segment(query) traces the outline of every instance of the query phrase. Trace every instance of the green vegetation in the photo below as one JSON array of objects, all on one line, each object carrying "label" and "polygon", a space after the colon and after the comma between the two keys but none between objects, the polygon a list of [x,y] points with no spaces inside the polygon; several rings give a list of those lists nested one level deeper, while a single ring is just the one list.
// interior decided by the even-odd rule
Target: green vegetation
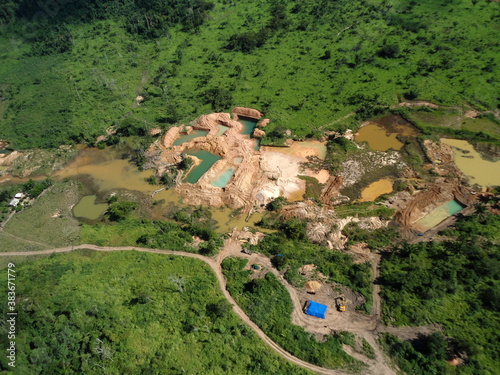
[{"label": "green vegetation", "polygon": [[329,281],[348,286],[365,297],[366,301],[362,307],[366,312],[371,309],[372,288],[370,279],[371,275],[371,268],[369,263],[353,264],[351,255],[331,250],[323,246],[313,244],[306,239],[305,232],[305,222],[296,219],[282,222],[279,233],[269,234],[256,246],[250,248],[270,256],[273,264],[278,270],[287,270],[284,276],[291,284],[301,288],[307,280],[299,274],[298,269],[306,264],[314,264],[318,267],[318,271],[329,277]]},{"label": "green vegetation", "polygon": [[475,118],[469,118],[464,115],[462,109],[432,109],[427,108],[400,108],[391,111],[399,114],[409,121],[422,131],[425,136],[436,134],[470,140],[500,144],[500,121],[490,113],[484,113]]},{"label": "green vegetation", "polygon": [[[17,318],[16,345],[16,367],[29,374],[61,374],[74,373],[97,374],[188,373],[195,374],[307,374],[310,373],[286,362],[271,351],[233,312],[219,289],[215,275],[207,265],[197,260],[171,256],[133,252],[107,253],[81,251],[73,253],[60,254],[37,260],[15,261],[16,279],[17,309],[21,312]],[[9,373],[5,354],[0,360],[0,371]],[[6,304],[2,304],[1,313],[6,316]]]},{"label": "green vegetation", "polygon": [[[37,198],[25,206],[21,211],[16,213],[0,233],[1,251],[28,250],[37,250],[44,248],[66,246],[79,243],[80,229],[78,221],[72,215],[71,208],[78,203],[81,195],[79,183],[73,181],[62,181],[56,183]],[[19,192],[17,189],[23,186],[27,188],[44,185],[43,181],[29,182],[21,186],[15,186],[13,191]]]},{"label": "green vegetation", "polygon": [[381,341],[389,353],[396,361],[398,367],[408,374],[417,374],[422,375],[433,374],[437,375],[455,373],[445,361],[449,355],[447,350],[448,344],[445,336],[441,332],[436,332],[428,336],[422,336],[413,342],[403,341],[387,333],[383,334]]},{"label": "green vegetation", "polygon": [[374,350],[372,346],[363,338],[362,341],[361,353],[367,357],[368,358],[372,359],[376,359],[376,355]]},{"label": "green vegetation", "polygon": [[298,176],[298,177],[306,182],[306,190],[304,195],[303,196],[304,199],[311,199],[317,202],[320,202],[320,197],[323,187],[324,189],[324,184],[319,183],[319,181],[315,178],[307,176]]},{"label": "green vegetation", "polygon": [[342,233],[349,238],[347,246],[357,242],[366,242],[369,248],[380,250],[389,247],[399,240],[399,233],[397,227],[393,226],[385,227],[373,230],[363,229],[355,222],[350,222],[342,229]]},{"label": "green vegetation", "polygon": [[224,273],[227,280],[227,288],[233,297],[255,323],[279,345],[292,354],[306,361],[323,367],[334,368],[347,368],[351,371],[361,370],[363,364],[347,355],[341,345],[350,341],[349,334],[339,333],[327,336],[324,342],[318,342],[315,337],[302,328],[291,323],[291,315],[293,306],[288,292],[270,271],[263,278],[249,279],[250,271],[242,271],[248,260],[226,258],[222,264]]},{"label": "green vegetation", "polygon": [[[110,126],[121,127],[125,122],[138,130],[190,121],[201,114],[214,110],[229,110],[234,104],[260,108],[272,121],[269,130],[270,138],[282,139],[284,128],[291,128],[296,138],[327,130],[342,130],[353,125],[353,119],[371,116],[402,100],[423,99],[446,105],[460,105],[467,103],[480,110],[491,110],[497,108],[498,42],[496,32],[498,3],[490,1],[393,1],[389,3],[383,0],[294,1],[248,0],[235,2],[231,0],[147,1],[98,1],[82,0],[51,8],[43,2],[10,0],[0,5],[0,44],[4,46],[0,55],[0,139],[10,140],[13,148],[53,147],[72,142],[92,142]],[[139,105],[133,100],[140,94],[145,100]]]},{"label": "green vegetation", "polygon": [[111,221],[121,221],[125,219],[130,215],[132,211],[136,209],[138,206],[137,202],[131,201],[117,201],[112,203],[111,203],[107,211],[108,216]]},{"label": "green vegetation", "polygon": [[[489,213],[480,212],[474,216],[463,218],[453,228],[444,232],[450,239],[446,241],[403,245],[384,257],[381,265],[380,276],[383,300],[383,311],[386,321],[396,325],[417,325],[437,323],[443,326],[444,334],[448,337],[447,356],[465,356],[466,366],[460,368],[460,374],[482,374],[495,373],[499,363],[500,301],[500,249],[498,241],[500,237],[500,216]],[[444,355],[435,352],[434,357],[425,352],[425,345],[402,343],[389,337],[385,339],[394,354],[405,364],[401,367],[410,374],[439,373],[455,373],[443,368],[442,362]]]},{"label": "green vegetation", "polygon": [[[126,204],[124,209],[129,210],[131,202],[116,202],[111,204],[110,208],[117,207],[119,220],[111,222],[102,222],[92,225],[83,225],[81,232],[81,243],[90,243],[102,246],[137,246],[174,250],[182,250],[192,252],[198,252],[205,255],[214,255],[223,244],[223,236],[215,232],[215,221],[211,220],[211,212],[205,207],[188,207],[175,210],[172,215],[172,220],[166,221],[140,219],[123,212],[122,204]],[[193,245],[193,235],[201,241],[198,245]],[[111,220],[117,214],[111,214]]]}]

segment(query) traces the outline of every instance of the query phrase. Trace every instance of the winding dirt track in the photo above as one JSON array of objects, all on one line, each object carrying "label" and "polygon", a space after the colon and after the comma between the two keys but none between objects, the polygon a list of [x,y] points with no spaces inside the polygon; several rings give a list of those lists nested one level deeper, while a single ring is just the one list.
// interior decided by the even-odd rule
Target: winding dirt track
[{"label": "winding dirt track", "polygon": [[221,290],[226,298],[233,307],[233,311],[269,346],[278,354],[286,360],[299,366],[319,374],[332,375],[344,375],[349,374],[346,372],[319,367],[304,361],[292,355],[279,346],[264,333],[245,313],[238,305],[226,289],[226,282],[224,278],[219,264],[213,259],[198,254],[179,251],[161,250],[127,246],[129,247],[104,247],[88,244],[36,251],[18,252],[6,252],[0,253],[0,257],[22,256],[45,255],[56,253],[62,253],[80,249],[89,249],[95,251],[109,252],[114,251],[137,251],[160,254],[164,254],[181,256],[198,259],[204,262],[210,266],[216,275]]}]

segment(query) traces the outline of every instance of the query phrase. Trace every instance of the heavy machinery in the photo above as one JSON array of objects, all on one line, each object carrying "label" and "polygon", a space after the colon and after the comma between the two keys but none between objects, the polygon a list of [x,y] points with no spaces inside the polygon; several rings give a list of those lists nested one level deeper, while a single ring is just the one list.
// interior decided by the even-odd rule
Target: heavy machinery
[{"label": "heavy machinery", "polygon": [[335,299],[336,306],[339,312],[344,312],[346,311],[346,307],[345,302],[346,300],[344,295],[341,295]]}]

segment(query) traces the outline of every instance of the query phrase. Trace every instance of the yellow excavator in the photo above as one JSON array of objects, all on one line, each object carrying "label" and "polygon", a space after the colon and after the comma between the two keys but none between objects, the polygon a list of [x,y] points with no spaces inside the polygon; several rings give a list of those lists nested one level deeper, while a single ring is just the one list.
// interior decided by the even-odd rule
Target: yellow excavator
[{"label": "yellow excavator", "polygon": [[337,309],[341,312],[345,312],[346,310],[345,300],[346,300],[344,295],[341,295],[335,299],[336,303],[336,305]]}]

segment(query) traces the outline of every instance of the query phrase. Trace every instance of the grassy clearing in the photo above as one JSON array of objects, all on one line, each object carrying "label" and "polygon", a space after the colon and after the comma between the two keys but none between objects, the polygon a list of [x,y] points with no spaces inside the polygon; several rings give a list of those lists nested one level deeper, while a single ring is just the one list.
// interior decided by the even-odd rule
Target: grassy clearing
[{"label": "grassy clearing", "polygon": [[[288,363],[272,352],[232,311],[230,304],[224,299],[212,270],[206,264],[194,259],[133,252],[101,253],[86,251],[54,255],[42,259],[22,261],[16,258],[17,308],[24,313],[18,316],[18,327],[23,327],[16,332],[16,366],[31,374],[85,373],[90,374],[178,373],[205,374],[309,374],[309,372]],[[8,371],[7,359],[4,355],[0,360],[0,371]],[[1,310],[6,315],[6,304]]]},{"label": "grassy clearing", "polygon": [[51,247],[46,244],[38,243],[29,241],[22,237],[13,236],[1,230],[0,235],[0,251],[4,252],[19,251],[34,251],[41,250]]},{"label": "grassy clearing", "polygon": [[83,225],[81,232],[81,243],[86,243],[95,244],[101,246],[132,246],[137,245],[137,239],[143,235],[154,235],[157,231],[154,226],[143,223],[141,220],[131,218],[114,225],[104,225],[100,224],[90,225]]},{"label": "grassy clearing", "polygon": [[[56,247],[65,246],[78,243],[80,238],[80,229],[79,222],[72,215],[71,208],[79,201],[81,194],[79,184],[74,181],[69,181],[65,182],[57,182],[31,204],[15,215],[4,228],[4,232],[13,236],[26,240],[44,244],[48,247]],[[57,217],[50,217],[53,215]]]},{"label": "grassy clearing", "polygon": [[409,112],[409,118],[414,121],[433,127],[447,127],[453,129],[463,129],[475,132],[482,132],[490,135],[500,140],[500,124],[487,117],[467,118],[459,111],[433,110],[431,111],[413,111]]},{"label": "grassy clearing", "polygon": [[59,170],[77,154],[77,150],[72,147],[63,146],[63,147],[51,150],[36,149],[34,150],[28,150],[20,157],[15,160],[12,165],[6,168],[6,172],[15,177],[22,177],[30,175],[42,175],[47,176],[51,175],[54,171]]}]

